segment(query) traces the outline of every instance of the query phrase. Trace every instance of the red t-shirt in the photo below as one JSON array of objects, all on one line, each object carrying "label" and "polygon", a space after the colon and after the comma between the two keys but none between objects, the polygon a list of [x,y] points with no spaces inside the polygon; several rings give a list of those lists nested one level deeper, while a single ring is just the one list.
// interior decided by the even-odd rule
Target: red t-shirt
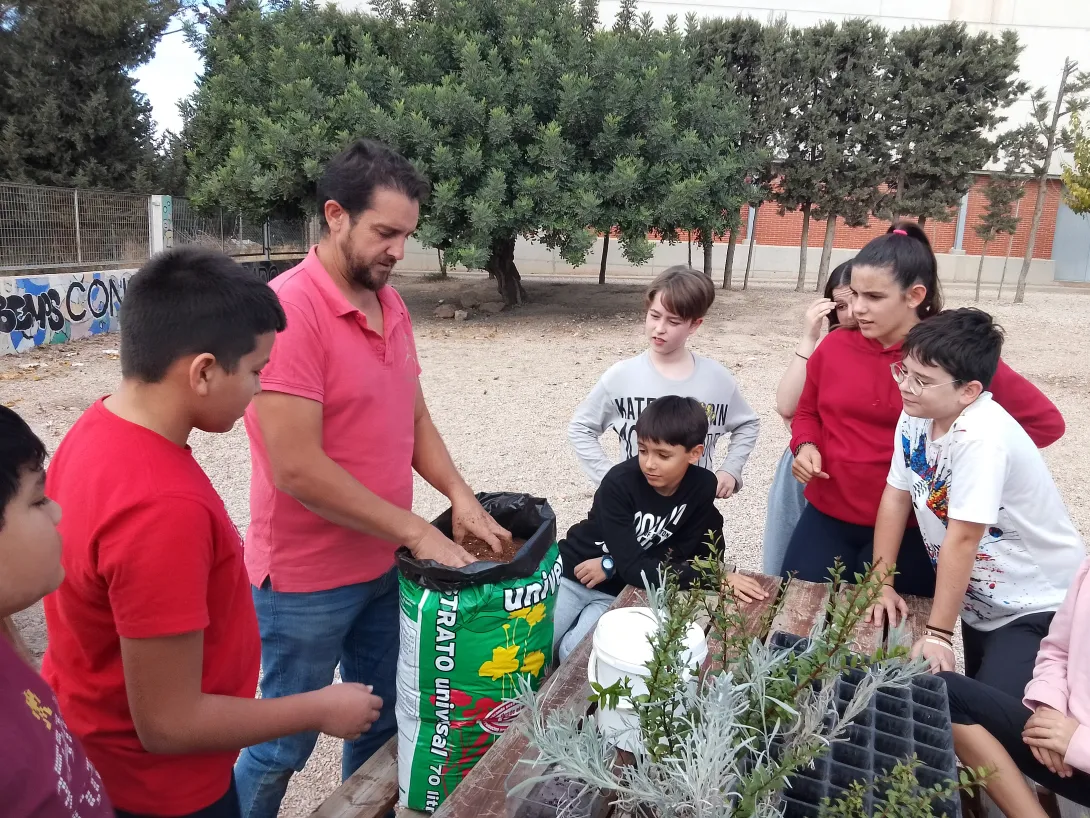
[{"label": "red t-shirt", "polygon": [[[805,497],[818,511],[845,522],[874,527],[893,452],[896,426],[903,407],[898,385],[892,377],[890,365],[903,360],[902,343],[883,349],[880,343],[854,330],[840,329],[828,334],[807,362],[805,383],[792,423],[792,451],[805,441],[817,445],[822,457],[822,468],[830,479],[815,478],[806,486]],[[1001,360],[989,389],[995,401],[1019,422],[1038,447],[1046,447],[1061,437],[1066,429],[1060,412],[1043,393]],[[916,526],[915,516],[910,516],[909,525]]]},{"label": "red t-shirt", "polygon": [[114,818],[114,813],[98,773],[87,759],[78,741],[74,739],[61,715],[55,696],[44,681],[22,661],[4,638],[0,636],[0,813],[6,818]]},{"label": "red t-shirt", "polygon": [[246,697],[255,696],[260,660],[260,639],[239,536],[221,500],[188,447],[180,447],[152,431],[115,416],[99,400],[86,411],[63,440],[49,466],[46,493],[62,506],[63,562],[67,576],[59,589],[44,600],[49,642],[41,671],[56,693],[69,724],[100,773],[114,806],[125,811],[177,816],[207,807],[227,793],[237,751],[186,755],[152,755],[145,751],[135,731],[126,696],[119,637],[141,639],[204,631],[203,693]]}]

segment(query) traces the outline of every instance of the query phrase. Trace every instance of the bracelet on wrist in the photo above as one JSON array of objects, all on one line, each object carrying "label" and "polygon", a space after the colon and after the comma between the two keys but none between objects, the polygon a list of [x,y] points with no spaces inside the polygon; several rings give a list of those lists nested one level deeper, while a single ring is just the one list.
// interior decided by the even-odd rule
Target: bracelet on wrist
[{"label": "bracelet on wrist", "polygon": [[798,357],[805,361],[808,361],[810,356],[801,354],[796,350],[794,354]]},{"label": "bracelet on wrist", "polygon": [[952,641],[936,633],[926,632],[925,635],[925,640],[935,644],[941,644],[951,650],[953,650],[953,645]]},{"label": "bracelet on wrist", "polygon": [[930,631],[934,631],[952,638],[954,634],[953,630],[949,630],[932,625],[930,623],[926,625],[926,629]]},{"label": "bracelet on wrist", "polygon": [[945,648],[953,653],[953,647],[950,643],[937,638],[931,636],[927,636],[924,641],[928,643],[940,646]]},{"label": "bracelet on wrist", "polygon": [[798,457],[799,453],[803,447],[808,446],[813,446],[817,449],[817,444],[810,441],[803,441],[798,444],[794,449],[792,453],[794,457]]}]

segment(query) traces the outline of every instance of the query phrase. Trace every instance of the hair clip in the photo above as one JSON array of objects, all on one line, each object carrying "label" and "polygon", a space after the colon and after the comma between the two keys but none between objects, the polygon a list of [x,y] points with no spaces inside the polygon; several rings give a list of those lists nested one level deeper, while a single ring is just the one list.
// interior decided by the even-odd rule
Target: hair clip
[{"label": "hair clip", "polygon": [[906,231],[902,229],[895,229],[892,231],[894,235],[895,234],[899,235],[906,236],[908,235]]}]

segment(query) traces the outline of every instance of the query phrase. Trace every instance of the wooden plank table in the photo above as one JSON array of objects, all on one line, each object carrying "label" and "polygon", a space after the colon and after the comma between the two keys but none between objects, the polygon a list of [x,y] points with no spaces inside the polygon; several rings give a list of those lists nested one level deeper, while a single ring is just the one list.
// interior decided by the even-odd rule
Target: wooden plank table
[{"label": "wooden plank table", "polygon": [[[529,749],[529,743],[517,727],[512,727],[495,743],[434,814],[434,818],[506,818],[506,777]],[[769,594],[765,600],[741,604],[748,626],[765,631],[750,634],[755,638],[765,638],[778,631],[807,637],[819,617],[825,616],[831,586],[791,580],[784,587],[781,578],[750,574],[758,580]],[[311,818],[385,818],[397,797],[396,738],[392,740],[327,799]],[[590,689],[586,674],[592,639],[589,633],[566,660],[541,686],[542,710],[548,713],[564,708],[587,712]],[[861,624],[853,634],[853,643],[861,650],[872,649],[884,643],[886,635],[884,628]],[[930,609],[930,601],[909,597],[909,633],[923,632]],[[620,594],[612,607],[627,607],[645,604],[644,593],[629,586]],[[399,807],[398,818],[427,818],[425,813]],[[709,643],[709,659],[702,670],[708,670],[722,647]],[[763,627],[773,606],[779,604],[779,610],[768,628]]]}]

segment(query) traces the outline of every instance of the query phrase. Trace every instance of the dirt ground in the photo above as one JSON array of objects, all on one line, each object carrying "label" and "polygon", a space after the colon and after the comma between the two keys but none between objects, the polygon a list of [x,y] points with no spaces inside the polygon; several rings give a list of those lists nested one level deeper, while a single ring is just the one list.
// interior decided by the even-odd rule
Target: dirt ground
[{"label": "dirt ground", "polygon": [[[609,364],[643,351],[641,285],[533,280],[526,282],[532,302],[519,310],[457,322],[432,318],[437,303],[481,282],[466,278],[437,283],[412,274],[395,279],[414,316],[424,387],[432,413],[461,471],[477,490],[519,490],[550,498],[562,533],[589,509],[592,492],[567,444],[565,428],[574,408]],[[733,369],[744,394],[762,417],[761,438],[745,472],[746,486],[738,496],[722,503],[731,551],[742,568],[758,569],[767,493],[775,465],[789,437],[774,410],[774,391],[783,369],[790,360],[804,310],[814,297],[762,286],[762,290],[722,293],[691,347]],[[1090,290],[1058,289],[1030,292],[1025,306],[980,304],[997,315],[1007,331],[1006,361],[1045,391],[1067,418],[1067,435],[1044,454],[1080,531],[1090,535],[1090,476],[1086,454],[1090,449]],[[119,377],[116,335],[0,358],[0,401],[18,410],[53,449],[86,406],[113,388]],[[249,464],[246,437],[241,425],[223,437],[195,433],[190,442],[240,528],[248,523]],[[305,770],[294,778],[280,816],[306,816],[339,784],[339,743],[323,738]],[[27,639],[39,652],[44,649],[45,635],[39,606],[17,617]],[[443,498],[419,480],[415,510],[427,518],[444,509]],[[973,294],[967,290],[951,290],[947,299],[952,306],[968,304]]]}]

